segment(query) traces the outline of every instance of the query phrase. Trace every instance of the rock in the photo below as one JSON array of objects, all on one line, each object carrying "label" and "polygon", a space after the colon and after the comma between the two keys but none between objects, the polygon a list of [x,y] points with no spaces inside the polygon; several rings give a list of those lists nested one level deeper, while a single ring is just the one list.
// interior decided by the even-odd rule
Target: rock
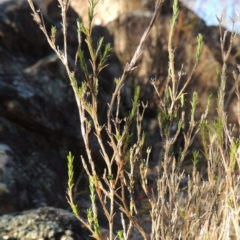
[{"label": "rock", "polygon": [[[155,7],[154,6],[155,1],[154,0],[146,1],[137,0],[133,1],[128,1],[122,0],[113,2],[108,0],[102,0],[96,7],[95,11],[97,14],[93,21],[94,24],[103,26],[110,22],[110,21],[114,20],[120,15],[123,13],[137,11],[145,9],[147,10],[147,6]],[[70,0],[70,2],[71,6],[75,9],[82,18],[84,23],[87,24],[88,22],[88,1],[84,0],[80,3],[79,1],[74,0]]]},{"label": "rock", "polygon": [[[75,170],[76,178],[81,170],[80,155],[85,156],[85,150],[80,132],[78,112],[74,97],[65,69],[49,47],[42,33],[39,32],[37,25],[33,22],[30,9],[26,1],[8,1],[1,5],[0,28],[0,52],[1,56],[0,71],[0,143],[11,151],[3,150],[4,158],[2,164],[4,173],[0,180],[1,188],[3,193],[2,198],[9,206],[1,206],[1,214],[13,211],[20,211],[41,206],[36,203],[34,199],[44,199],[44,205],[67,207],[65,196],[67,177],[67,164],[66,157],[71,150],[75,157],[76,166]],[[13,177],[13,182],[7,182],[5,176]],[[96,148],[95,159],[99,158],[99,152]],[[69,41],[72,46],[74,51],[74,42]],[[39,196],[30,200],[29,196]],[[82,78],[80,70],[77,77]],[[46,19],[46,26],[51,25]],[[26,23],[33,24],[32,28]],[[22,18],[22,10],[25,14]],[[26,198],[20,197],[26,194]],[[103,107],[104,103],[100,102]]]},{"label": "rock", "polygon": [[2,144],[0,144],[0,200],[1,204],[0,209],[0,213],[2,214],[13,211],[16,204],[15,202],[14,204],[14,200],[18,194],[14,194],[17,190],[15,186],[15,182],[17,174],[17,168],[12,159],[12,152],[10,148],[6,145]]},{"label": "rock", "polygon": [[61,209],[46,207],[35,210],[30,210],[23,212],[16,213],[4,215],[0,217],[0,239],[29,240],[41,239],[62,240],[82,240],[90,238],[88,230],[82,226],[75,216],[67,211]]},{"label": "rock", "polygon": [[[27,170],[20,167],[17,157],[8,145],[0,144],[0,200],[1,204],[0,209],[0,215],[15,211],[27,209],[31,206],[37,208],[37,207],[46,206],[46,201],[42,191],[40,187],[36,187],[33,183],[29,183],[29,179],[27,173],[23,170]],[[47,182],[44,183],[48,186]]]}]

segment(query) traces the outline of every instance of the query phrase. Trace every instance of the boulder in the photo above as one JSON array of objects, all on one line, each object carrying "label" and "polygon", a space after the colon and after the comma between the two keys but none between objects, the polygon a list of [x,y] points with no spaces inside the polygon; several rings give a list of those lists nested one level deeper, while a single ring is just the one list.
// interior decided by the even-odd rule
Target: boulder
[{"label": "boulder", "polygon": [[90,235],[87,229],[82,226],[75,216],[67,211],[60,209],[47,207],[43,207],[35,210],[30,210],[17,213],[9,214],[4,215],[0,217],[0,239],[31,240],[40,239],[63,240],[86,240],[90,238]]}]

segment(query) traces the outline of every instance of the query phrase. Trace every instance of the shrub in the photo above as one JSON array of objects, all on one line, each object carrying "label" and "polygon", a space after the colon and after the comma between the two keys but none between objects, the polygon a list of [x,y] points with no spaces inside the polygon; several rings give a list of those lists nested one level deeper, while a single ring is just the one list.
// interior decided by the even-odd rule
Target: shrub
[{"label": "shrub", "polygon": [[[87,159],[81,158],[84,169],[89,179],[89,192],[91,204],[85,217],[74,202],[73,193],[74,180],[73,171],[73,156],[69,152],[68,159],[68,188],[67,193],[68,201],[75,215],[85,227],[87,227],[95,239],[102,239],[96,200],[99,201],[108,221],[108,239],[130,239],[132,231],[138,230],[143,239],[226,239],[239,235],[239,211],[238,178],[236,172],[239,168],[240,161],[239,154],[239,139],[233,137],[232,131],[227,124],[227,114],[224,107],[227,61],[231,51],[235,34],[230,32],[231,38],[227,51],[225,48],[227,32],[222,32],[221,24],[223,20],[219,19],[223,62],[222,70],[218,73],[219,85],[218,94],[217,119],[209,123],[207,116],[211,98],[209,97],[206,109],[199,121],[195,120],[195,114],[198,96],[195,91],[192,96],[189,126],[185,126],[185,100],[186,88],[192,78],[200,60],[203,43],[202,35],[198,34],[198,41],[195,64],[184,85],[179,90],[179,82],[184,73],[181,69],[177,75],[174,63],[174,49],[172,43],[175,25],[177,21],[179,12],[178,1],[174,0],[173,7],[173,15],[170,24],[168,47],[169,60],[168,71],[168,79],[163,96],[159,93],[154,80],[151,82],[159,97],[159,109],[158,120],[164,153],[157,169],[157,176],[153,185],[149,186],[147,172],[151,147],[145,147],[145,135],[142,129],[142,122],[147,104],[139,102],[140,88],[136,85],[132,102],[132,108],[128,115],[120,119],[121,90],[127,75],[136,69],[137,61],[141,57],[144,44],[164,1],[158,0],[151,21],[143,34],[132,58],[125,66],[121,78],[115,80],[115,86],[106,115],[107,122],[102,126],[99,121],[98,98],[100,82],[98,80],[99,73],[106,67],[111,48],[109,44],[103,45],[103,37],[94,43],[91,36],[92,32],[92,22],[95,12],[96,0],[89,0],[89,25],[85,27],[81,21],[77,20],[79,48],[76,54],[77,58],[74,68],[70,69],[68,61],[67,27],[66,14],[69,4],[69,0],[58,0],[62,13],[62,27],[64,42],[63,53],[56,45],[56,28],[52,27],[50,36],[45,27],[41,13],[35,9],[32,0],[28,0],[33,13],[33,17],[46,37],[49,44],[66,68],[75,97],[79,112],[81,131],[86,149]],[[202,178],[196,167],[199,160],[199,151],[193,151],[193,171],[191,176],[185,176],[184,172],[179,167],[184,160],[197,133],[202,138],[203,152],[208,164],[208,180]],[[139,207],[134,196],[137,175],[141,180],[141,185],[149,205],[149,211],[146,217],[151,225],[149,230],[142,224],[138,214]],[[90,139],[90,134],[94,134],[98,142],[101,155],[107,165],[103,176],[99,176],[95,168],[95,163],[92,157]],[[84,53],[81,49],[81,38],[84,34],[90,55],[91,71],[84,59]],[[181,133],[184,138],[184,147],[179,150],[179,158],[175,158],[172,148]],[[114,220],[117,209],[121,212],[122,228],[114,233]],[[80,83],[76,79],[76,70],[78,61],[86,79]],[[236,93],[240,104],[240,96],[238,88],[238,74],[234,73],[234,78],[236,82]],[[107,151],[106,143],[110,145],[112,152]],[[117,167],[117,171],[113,171],[114,163]],[[107,135],[107,139],[103,137],[103,133]],[[173,134],[172,128],[177,129]],[[134,141],[132,135],[136,136]]]}]

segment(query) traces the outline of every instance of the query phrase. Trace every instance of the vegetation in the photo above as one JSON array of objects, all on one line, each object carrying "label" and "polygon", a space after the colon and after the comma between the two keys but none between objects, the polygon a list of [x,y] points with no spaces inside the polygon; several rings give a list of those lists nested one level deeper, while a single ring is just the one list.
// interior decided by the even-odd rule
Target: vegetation
[{"label": "vegetation", "polygon": [[[98,99],[100,83],[98,77],[100,72],[109,64],[107,60],[112,49],[109,44],[103,45],[103,37],[95,44],[91,37],[96,4],[102,4],[95,0],[89,0],[89,25],[85,26],[81,21],[77,20],[79,48],[76,54],[77,58],[74,68],[70,69],[68,61],[67,27],[66,14],[69,4],[69,0],[58,0],[62,13],[62,27],[64,42],[64,48],[63,52],[57,47],[55,42],[57,29],[52,27],[50,36],[45,27],[41,13],[35,10],[32,0],[28,0],[33,12],[33,17],[46,37],[49,44],[61,60],[67,71],[74,93],[79,112],[81,130],[87,154],[87,159],[82,158],[82,163],[89,180],[89,191],[91,206],[85,214],[80,211],[74,201],[73,192],[74,181],[73,156],[69,152],[68,159],[68,184],[67,197],[73,212],[82,224],[89,229],[93,238],[102,239],[97,202],[99,202],[108,222],[108,239],[134,239],[131,235],[133,231],[139,231],[143,239],[228,239],[239,235],[239,214],[238,177],[236,173],[239,168],[240,161],[239,154],[239,139],[233,137],[232,131],[227,124],[227,113],[225,109],[224,98],[225,94],[227,61],[231,51],[235,35],[231,33],[230,42],[226,43],[227,32],[222,32],[221,23],[223,19],[219,18],[223,64],[222,68],[218,73],[219,83],[217,113],[216,119],[210,122],[206,119],[211,100],[209,96],[206,110],[199,121],[195,120],[195,115],[198,99],[198,93],[193,93],[191,103],[191,114],[189,123],[186,127],[185,111],[186,105],[185,99],[186,89],[193,76],[201,57],[203,45],[203,36],[199,34],[197,40],[197,48],[195,64],[183,86],[179,90],[179,82],[184,74],[182,70],[175,69],[173,40],[175,27],[179,12],[178,0],[174,0],[173,7],[173,15],[170,24],[168,47],[169,60],[167,84],[163,95],[159,93],[154,80],[151,82],[159,98],[159,109],[158,120],[164,153],[157,169],[158,175],[155,182],[149,188],[147,171],[151,148],[145,146],[145,135],[142,129],[142,123],[147,105],[139,101],[140,88],[136,86],[132,102],[132,108],[128,115],[120,119],[121,90],[127,75],[136,69],[137,61],[141,57],[144,44],[164,1],[158,0],[149,27],[145,30],[132,58],[125,66],[121,78],[115,80],[115,86],[106,116],[107,122],[101,126],[99,119]],[[203,150],[208,166],[207,179],[203,179],[196,167],[199,160],[199,151],[193,151],[193,171],[191,176],[185,176],[184,171],[180,171],[180,165],[184,160],[197,133],[201,135]],[[139,209],[134,193],[137,175],[141,180],[141,185],[149,204],[149,221],[152,227],[147,230],[138,213]],[[107,166],[102,177],[97,173],[90,145],[90,137],[94,133],[99,145],[99,150]],[[84,36],[89,50],[91,70],[84,59],[84,53],[81,49],[81,36]],[[184,136],[184,146],[179,151],[178,160],[175,156],[172,149],[180,134]],[[86,79],[81,82],[75,78],[78,61]],[[121,212],[122,227],[116,231],[114,225],[116,212]],[[238,74],[234,73],[233,76],[236,82],[236,92],[238,99],[238,109],[240,109],[240,96],[238,86]],[[113,170],[113,165],[117,165],[117,171]],[[111,147],[112,151],[107,150],[107,144]],[[172,134],[173,127],[177,130]],[[227,43],[229,49],[224,49]]]}]

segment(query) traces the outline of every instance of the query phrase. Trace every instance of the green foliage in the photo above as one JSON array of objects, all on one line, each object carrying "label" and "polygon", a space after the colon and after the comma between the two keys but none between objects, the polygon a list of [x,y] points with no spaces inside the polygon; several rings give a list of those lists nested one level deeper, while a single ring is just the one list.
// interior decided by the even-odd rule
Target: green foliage
[{"label": "green foliage", "polygon": [[91,177],[89,177],[89,185],[90,195],[90,199],[92,203],[92,208],[90,209],[88,209],[87,215],[88,221],[90,224],[91,226],[93,223],[94,231],[97,235],[100,235],[99,225],[98,218],[96,203],[95,185],[98,180],[98,177],[95,175]]},{"label": "green foliage", "polygon": [[56,37],[57,28],[54,26],[52,26],[51,29],[51,33],[50,37],[53,44],[55,45]]},{"label": "green foliage", "polygon": [[221,78],[221,74],[219,70],[220,69],[216,69],[216,73],[218,85],[218,90],[220,90]]},{"label": "green foliage", "polygon": [[194,92],[192,97],[191,106],[192,106],[191,109],[191,115],[194,116],[195,114],[197,102],[197,94],[198,93]]},{"label": "green foliage", "polygon": [[119,240],[124,240],[123,233],[123,231],[122,230],[118,230],[117,232],[117,236]]},{"label": "green foliage", "polygon": [[110,174],[107,176],[108,180],[114,180],[114,175],[112,174]]},{"label": "green foliage", "polygon": [[131,112],[129,118],[130,123],[136,115],[136,110],[137,112],[138,107],[140,92],[140,88],[139,86],[135,88],[134,97],[134,99],[132,103],[133,103],[132,106]]},{"label": "green foliage", "polygon": [[229,167],[231,171],[233,171],[237,168],[238,164],[237,165],[238,155],[237,157],[239,147],[240,145],[239,139],[234,138],[231,143],[230,146],[230,160]]},{"label": "green foliage", "polygon": [[89,29],[92,29],[92,21],[95,15],[94,11],[96,6],[97,6],[97,5],[99,1],[100,0],[88,0],[89,4],[88,13],[89,25]]},{"label": "green foliage", "polygon": [[209,124],[207,120],[203,121],[202,121],[199,126],[202,139],[203,146],[204,148],[204,152],[207,159],[208,157],[209,152],[208,149],[208,140],[209,142],[208,136],[209,128]]},{"label": "green foliage", "polygon": [[[92,21],[94,17],[94,10],[98,2],[99,1],[89,0],[89,9],[88,13],[89,21],[89,25],[87,29],[82,22],[81,22],[79,18],[77,21],[78,33],[82,33],[86,36],[85,41],[87,44],[90,55],[90,61],[92,69],[92,71],[89,70],[85,60],[84,52],[80,49],[79,51],[78,49],[78,56],[80,64],[80,66],[83,71],[85,76],[85,80],[94,100],[94,106],[96,106],[96,98],[98,94],[98,88],[99,84],[98,75],[107,65],[106,63],[109,57],[110,53],[112,49],[110,44],[108,42],[104,47],[104,39],[105,38],[101,37],[96,44],[97,46],[95,50],[94,47],[95,43],[93,42],[91,34],[92,34]],[[88,73],[93,71],[93,74]],[[97,63],[98,58],[99,62]],[[102,52],[103,49],[103,54]]]},{"label": "green foliage", "polygon": [[73,163],[74,157],[73,157],[71,152],[70,151],[67,157],[68,163],[68,201],[70,205],[75,216],[78,216],[79,214],[78,208],[76,204],[74,204],[72,198],[72,194],[74,183],[74,178]]},{"label": "green foliage", "polygon": [[216,140],[217,140],[219,144],[223,144],[224,143],[223,134],[223,122],[221,117],[218,117],[213,123],[213,133],[216,134],[216,138],[217,136]]},{"label": "green foliage", "polygon": [[89,75],[87,67],[84,56],[84,52],[81,50],[78,51],[78,55],[80,62],[80,66],[83,71],[85,75],[85,78],[88,79],[89,79]]},{"label": "green foliage", "polygon": [[202,51],[203,45],[203,38],[202,34],[198,34],[197,41],[198,42],[197,45],[196,59],[197,65],[199,63]]},{"label": "green foliage", "polygon": [[171,21],[170,19],[170,24],[171,28],[174,28],[177,22],[178,17],[179,15],[179,11],[178,0],[174,0],[173,5],[173,15]]},{"label": "green foliage", "polygon": [[71,152],[70,151],[67,157],[68,163],[68,188],[71,189],[73,188],[74,184],[74,180],[73,178],[74,174],[73,167],[73,163],[74,157],[73,157]]},{"label": "green foliage", "polygon": [[174,58],[174,50],[172,46],[172,42],[174,29],[179,15],[178,0],[174,0],[173,5],[173,15],[171,21],[170,19],[170,24],[169,39],[168,44],[169,60],[169,64],[168,73],[172,80],[173,86],[172,84],[172,89],[169,89],[170,91],[172,101],[174,96],[174,95],[176,91],[176,82],[175,75]]},{"label": "green foliage", "polygon": [[193,158],[192,163],[193,161],[193,167],[196,168],[199,160],[198,161],[199,152],[197,151],[193,151]]},{"label": "green foliage", "polygon": [[76,79],[74,75],[72,74],[69,76],[72,87],[75,91],[78,91],[78,84]]},{"label": "green foliage", "polygon": [[108,60],[110,52],[112,51],[111,45],[109,43],[107,44],[106,44],[104,49],[103,54],[100,54],[100,61],[98,67],[98,72],[99,72],[104,68],[107,66],[106,63],[107,59]]},{"label": "green foliage", "polygon": [[84,97],[87,90],[87,84],[84,80],[84,82],[82,82],[81,86],[78,90],[78,94],[80,98],[80,99]]},{"label": "green foliage", "polygon": [[180,100],[181,106],[181,108],[183,108],[185,104],[185,94],[181,94]]}]

